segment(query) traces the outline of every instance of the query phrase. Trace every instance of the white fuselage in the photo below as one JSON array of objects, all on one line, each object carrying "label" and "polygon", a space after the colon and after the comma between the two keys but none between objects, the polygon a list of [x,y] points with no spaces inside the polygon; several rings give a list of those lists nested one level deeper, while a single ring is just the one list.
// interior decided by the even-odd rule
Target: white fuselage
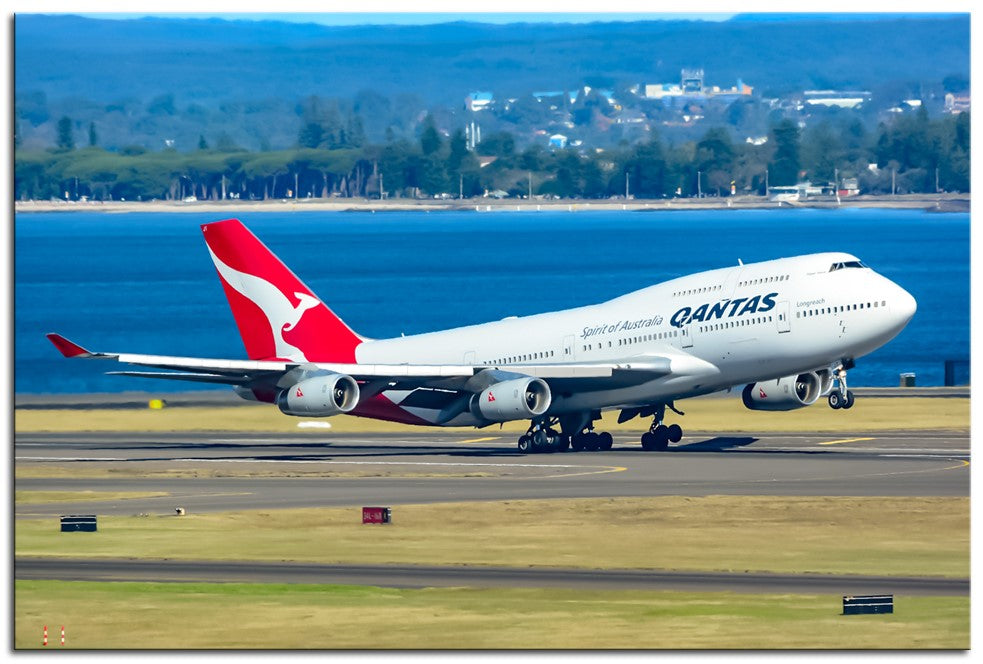
[{"label": "white fuselage", "polygon": [[[896,336],[915,313],[915,301],[905,290],[845,253],[822,253],[701,272],[645,288],[600,304],[401,338],[365,341],[356,350],[357,363],[469,364],[505,368],[522,374],[522,366],[558,363],[643,363],[646,358],[671,358],[673,373],[637,385],[598,384],[598,390],[554,394],[550,415],[636,404],[658,403],[823,368],[870,353]],[[448,424],[462,425],[471,423],[465,418]]]}]

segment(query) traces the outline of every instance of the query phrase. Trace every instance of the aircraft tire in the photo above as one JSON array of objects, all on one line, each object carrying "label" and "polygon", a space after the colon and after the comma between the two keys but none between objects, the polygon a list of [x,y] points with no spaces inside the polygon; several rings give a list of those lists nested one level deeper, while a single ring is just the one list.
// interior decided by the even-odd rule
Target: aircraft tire
[{"label": "aircraft tire", "polygon": [[598,434],[591,432],[586,434],[585,435],[585,448],[589,451],[595,451],[599,449],[599,445],[600,443]]},{"label": "aircraft tire", "polygon": [[571,446],[572,450],[576,452],[583,451],[585,447],[585,442],[583,434],[578,434],[571,437]]},{"label": "aircraft tire", "polygon": [[843,402],[841,407],[844,409],[849,409],[854,405],[855,399],[854,394],[849,389],[846,394],[846,398]]},{"label": "aircraft tire", "polygon": [[570,448],[571,442],[570,436],[560,434],[555,437],[554,449],[558,452],[566,452]]},{"label": "aircraft tire", "polygon": [[667,432],[668,436],[668,440],[673,443],[677,443],[681,440],[683,433],[681,428],[679,424],[674,424],[669,426]]},{"label": "aircraft tire", "polygon": [[598,449],[603,450],[611,450],[613,443],[613,439],[612,435],[608,432],[603,432],[598,435]]},{"label": "aircraft tire", "polygon": [[518,440],[518,448],[519,452],[524,454],[528,454],[532,452],[532,441],[531,437],[527,435],[522,435]]},{"label": "aircraft tire", "polygon": [[844,401],[843,400],[839,392],[835,390],[829,394],[828,398],[828,402],[830,407],[835,410],[841,408]]},{"label": "aircraft tire", "polygon": [[650,451],[655,449],[655,438],[654,434],[650,432],[645,432],[641,437],[641,443],[643,450]]}]

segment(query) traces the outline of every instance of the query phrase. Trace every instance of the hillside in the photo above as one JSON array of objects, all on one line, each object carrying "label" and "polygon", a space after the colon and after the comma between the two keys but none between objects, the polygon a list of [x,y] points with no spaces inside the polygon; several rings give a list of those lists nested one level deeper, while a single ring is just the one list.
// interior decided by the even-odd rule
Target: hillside
[{"label": "hillside", "polygon": [[833,21],[813,15],[783,21],[749,20],[745,14],[723,23],[679,21],[493,25],[461,22],[422,26],[369,26],[331,27],[311,24],[193,19],[102,20],[66,15],[19,15],[15,19],[15,92],[43,92],[50,99],[69,97],[108,102],[173,93],[179,101],[212,104],[226,100],[301,98],[308,95],[348,98],[367,88],[387,96],[413,93],[429,104],[458,104],[472,90],[490,90],[499,95],[517,95],[544,89],[573,89],[587,82],[606,87],[677,80],[682,67],[702,67],[711,83],[730,86],[740,77],[760,91],[775,94],[807,88],[846,87],[875,88],[889,81],[936,82],[949,75],[969,77],[969,16],[861,16],[854,20]]}]

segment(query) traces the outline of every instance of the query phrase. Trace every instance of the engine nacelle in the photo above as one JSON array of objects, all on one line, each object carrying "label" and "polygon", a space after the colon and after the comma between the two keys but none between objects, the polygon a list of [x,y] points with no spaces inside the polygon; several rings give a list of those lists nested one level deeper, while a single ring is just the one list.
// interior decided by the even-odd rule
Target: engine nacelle
[{"label": "engine nacelle", "polygon": [[286,389],[279,392],[276,398],[276,404],[284,414],[305,417],[327,417],[352,411],[358,403],[360,394],[357,382],[350,376],[342,374],[328,374],[305,379]]},{"label": "engine nacelle", "polygon": [[546,382],[541,379],[533,377],[525,377],[495,383],[471,398],[470,411],[476,416],[492,422],[500,422],[537,417],[545,413],[551,404],[551,392]]},{"label": "engine nacelle", "polygon": [[786,411],[808,406],[816,402],[823,390],[823,381],[816,372],[807,372],[794,376],[785,377],[775,380],[761,382],[747,385],[743,390],[742,397],[745,406],[751,410],[774,411]]}]

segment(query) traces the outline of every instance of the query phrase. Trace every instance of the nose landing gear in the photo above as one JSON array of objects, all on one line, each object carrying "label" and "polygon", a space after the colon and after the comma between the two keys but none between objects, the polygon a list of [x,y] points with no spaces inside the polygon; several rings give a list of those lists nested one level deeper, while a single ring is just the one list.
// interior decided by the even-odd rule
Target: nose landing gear
[{"label": "nose landing gear", "polygon": [[854,366],[853,361],[844,361],[844,364],[834,372],[834,380],[837,385],[833,388],[828,397],[829,406],[833,409],[850,409],[854,404],[855,398],[853,392],[848,389],[847,382],[847,369]]}]

